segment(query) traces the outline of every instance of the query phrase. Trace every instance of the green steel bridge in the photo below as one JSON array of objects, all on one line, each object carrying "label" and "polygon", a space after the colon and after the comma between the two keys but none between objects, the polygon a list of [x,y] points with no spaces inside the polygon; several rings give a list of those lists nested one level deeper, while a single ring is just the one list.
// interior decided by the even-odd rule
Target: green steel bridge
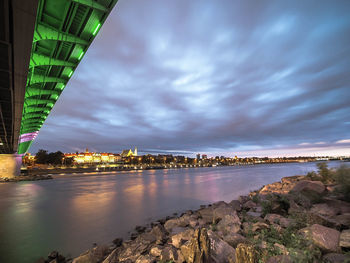
[{"label": "green steel bridge", "polygon": [[117,1],[116,0],[4,0],[0,7],[3,11],[0,21],[0,117],[0,154],[11,154],[16,152],[20,155],[26,153],[68,82]]}]

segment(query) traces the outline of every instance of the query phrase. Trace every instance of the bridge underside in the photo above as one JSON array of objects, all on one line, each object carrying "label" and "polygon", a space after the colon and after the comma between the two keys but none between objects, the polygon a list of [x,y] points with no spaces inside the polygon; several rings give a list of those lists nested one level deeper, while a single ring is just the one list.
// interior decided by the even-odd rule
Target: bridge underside
[{"label": "bridge underside", "polygon": [[95,37],[115,4],[118,0],[1,0],[0,5],[0,177],[5,176],[1,173],[12,170],[14,160],[13,155],[17,153],[21,155],[26,153],[68,82]]},{"label": "bridge underside", "polygon": [[20,138],[18,150],[18,154],[24,154],[29,148],[68,82],[82,58],[110,12],[116,3],[116,0],[39,0],[34,33],[32,40],[32,47],[31,51],[22,118],[20,132]]}]

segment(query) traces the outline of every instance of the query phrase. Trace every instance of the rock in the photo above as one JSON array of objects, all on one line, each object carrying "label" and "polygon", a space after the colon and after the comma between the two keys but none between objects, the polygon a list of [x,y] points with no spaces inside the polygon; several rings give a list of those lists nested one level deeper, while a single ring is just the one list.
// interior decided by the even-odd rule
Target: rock
[{"label": "rock", "polygon": [[350,213],[344,213],[346,214],[338,215],[332,218],[338,225],[347,226],[345,227],[350,227]]},{"label": "rock", "polygon": [[348,261],[346,260],[350,260],[350,256],[348,255],[341,254],[335,253],[330,253],[323,256],[323,258],[324,262],[331,263],[343,263]]},{"label": "rock", "polygon": [[102,263],[113,263],[118,262],[118,250],[121,248],[116,248],[118,249],[114,249]]},{"label": "rock", "polygon": [[343,230],[340,235],[340,241],[339,243],[340,247],[346,248],[350,248],[350,229],[346,230]]},{"label": "rock", "polygon": [[305,179],[305,176],[296,175],[296,176],[283,177],[281,180],[282,184],[293,184],[303,179]]},{"label": "rock", "polygon": [[123,247],[121,247],[121,249],[118,255],[118,260],[121,261],[128,261],[135,262],[138,257],[142,254],[146,253],[149,247],[149,244],[146,244],[138,242],[136,240],[128,243],[126,242],[123,243]]},{"label": "rock", "polygon": [[228,244],[228,243],[221,239],[213,231],[209,230],[208,231],[208,235],[210,242],[210,257],[213,262],[218,262],[216,263],[223,262],[227,262],[231,263],[235,262],[235,249]]},{"label": "rock", "polygon": [[110,249],[106,246],[98,246],[88,250],[88,251],[82,254],[78,257],[74,259],[72,263],[97,263],[103,261],[108,254],[110,253]]},{"label": "rock", "polygon": [[238,201],[242,204],[248,201],[249,199],[249,197],[247,196],[239,196]]},{"label": "rock", "polygon": [[239,243],[236,249],[236,263],[254,263],[258,262],[258,254],[256,250],[253,245],[243,243]]},{"label": "rock", "polygon": [[164,223],[164,225],[165,229],[169,232],[171,232],[172,229],[179,226],[179,220],[176,218],[168,220]]},{"label": "rock", "polygon": [[155,236],[157,244],[162,244],[167,240],[167,236],[168,234],[164,227],[161,225],[155,225],[150,232],[151,234]]},{"label": "rock", "polygon": [[284,217],[280,215],[276,214],[267,214],[264,219],[270,223],[271,224],[275,223],[278,224],[283,227],[286,228],[291,225],[292,220]]},{"label": "rock", "polygon": [[258,218],[261,217],[262,214],[258,212],[248,211],[246,214],[246,215],[254,218]]},{"label": "rock", "polygon": [[113,244],[117,247],[120,247],[122,245],[123,239],[121,238],[117,238],[113,240]]},{"label": "rock", "polygon": [[137,259],[135,263],[153,263],[157,261],[149,255],[142,255],[138,258]]},{"label": "rock", "polygon": [[213,222],[213,208],[209,207],[207,208],[206,208],[198,210],[199,213],[202,219],[204,220],[205,224],[209,224]]},{"label": "rock", "polygon": [[177,251],[174,247],[170,246],[169,246],[167,247],[166,247],[162,250],[160,258],[162,262],[163,261],[167,262],[170,261],[177,261],[178,257]]},{"label": "rock", "polygon": [[146,227],[142,226],[136,226],[135,229],[137,232],[138,233],[143,233],[146,229]]},{"label": "rock", "polygon": [[237,211],[241,211],[241,203],[237,200],[232,200],[229,204],[233,209]]},{"label": "rock", "polygon": [[152,247],[150,250],[150,255],[154,256],[155,257],[160,257],[162,251],[162,247],[157,245],[157,246]]},{"label": "rock", "polygon": [[323,183],[319,181],[311,181],[303,180],[305,181],[300,181],[292,188],[291,193],[295,193],[303,196],[308,198],[307,199],[312,203],[318,202],[321,198],[321,196],[325,191],[325,187]]},{"label": "rock", "polygon": [[246,242],[246,238],[243,236],[237,233],[233,233],[233,234],[224,235],[222,239],[230,245],[235,248],[236,248],[239,243],[243,243]]},{"label": "rock", "polygon": [[183,255],[187,263],[209,263],[210,261],[210,243],[207,231],[205,228],[201,228],[203,229],[196,229],[193,238],[185,243],[185,244],[181,246],[181,252]]},{"label": "rock", "polygon": [[245,209],[250,209],[255,207],[258,205],[256,203],[250,200],[246,202],[245,202],[242,207]]},{"label": "rock", "polygon": [[326,198],[323,198],[323,201],[331,207],[333,207],[335,209],[339,210],[341,214],[350,213],[350,203],[340,200],[328,197],[324,197]]},{"label": "rock", "polygon": [[199,223],[197,219],[191,218],[189,221],[189,226],[193,228],[194,228],[199,225]]},{"label": "rock", "polygon": [[172,236],[171,238],[172,244],[174,247],[179,248],[182,244],[191,239],[194,234],[194,230],[192,229],[188,229],[184,231]]},{"label": "rock", "polygon": [[222,219],[226,216],[231,215],[235,217],[239,220],[237,214],[236,210],[234,209],[230,206],[221,206],[219,207],[214,209],[213,212],[213,223],[217,223],[218,221]]},{"label": "rock", "polygon": [[223,235],[238,233],[241,229],[241,223],[239,218],[237,215],[236,211],[235,210],[233,215],[225,215],[221,221],[217,224],[217,229],[223,233]]},{"label": "rock", "polygon": [[319,204],[314,204],[311,209],[311,212],[319,214],[323,216],[329,217],[337,215],[340,211],[340,209],[338,209],[335,207],[331,207],[327,204],[325,203],[321,203]]},{"label": "rock", "polygon": [[52,259],[56,259],[58,256],[58,252],[57,251],[53,251],[49,253],[51,254],[48,255],[48,258],[52,260]]},{"label": "rock", "polygon": [[289,257],[291,256],[285,255],[279,255],[271,257],[267,260],[267,263],[291,263],[293,262],[291,258]]},{"label": "rock", "polygon": [[258,223],[254,223],[252,226],[252,231],[255,232],[260,230],[269,228],[269,225],[265,224],[267,223],[260,222],[256,222]]},{"label": "rock", "polygon": [[321,249],[326,252],[336,252],[340,250],[339,243],[340,236],[340,232],[331,228],[325,227],[321,225],[315,224],[310,227],[305,228],[300,230],[300,232],[304,234],[307,238],[311,239],[315,245]]}]

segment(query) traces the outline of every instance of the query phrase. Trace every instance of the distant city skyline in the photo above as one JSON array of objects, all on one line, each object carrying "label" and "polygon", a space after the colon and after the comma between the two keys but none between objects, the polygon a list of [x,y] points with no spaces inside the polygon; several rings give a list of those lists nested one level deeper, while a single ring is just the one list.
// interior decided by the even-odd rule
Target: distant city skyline
[{"label": "distant city skyline", "polygon": [[35,153],[41,148],[51,151],[75,152],[87,148],[101,152],[114,152],[136,146],[143,152],[171,153],[192,156],[196,154],[253,156],[333,156],[350,155],[350,34],[350,1],[258,1],[171,1],[151,0],[146,3],[140,0],[119,0],[117,4],[83,59],[32,145],[30,152]]}]

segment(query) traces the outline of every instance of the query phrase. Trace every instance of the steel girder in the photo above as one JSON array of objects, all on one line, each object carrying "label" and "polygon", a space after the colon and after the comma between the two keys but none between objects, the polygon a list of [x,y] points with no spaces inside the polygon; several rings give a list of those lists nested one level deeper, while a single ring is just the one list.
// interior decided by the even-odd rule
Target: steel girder
[{"label": "steel girder", "polygon": [[39,0],[37,16],[32,45],[32,49],[31,54],[22,119],[20,141],[18,153],[22,154],[27,151],[60,95],[71,77],[86,51],[114,6],[118,0]]}]

